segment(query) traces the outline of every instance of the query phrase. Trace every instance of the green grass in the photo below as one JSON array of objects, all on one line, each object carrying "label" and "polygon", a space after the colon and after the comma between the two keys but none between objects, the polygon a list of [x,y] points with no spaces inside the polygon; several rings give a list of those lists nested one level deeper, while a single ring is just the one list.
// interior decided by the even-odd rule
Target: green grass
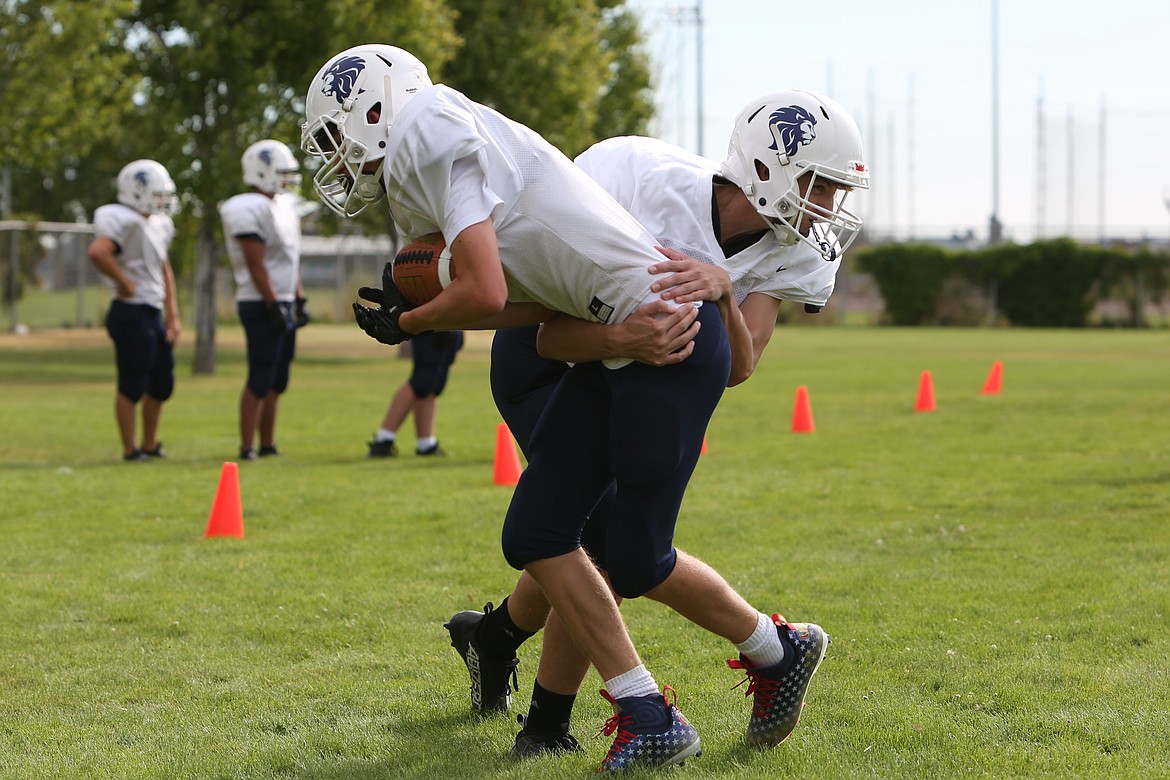
[{"label": "green grass", "polygon": [[[790,328],[778,332],[755,377],[724,397],[684,505],[676,542],[716,567],[759,608],[823,624],[835,640],[810,693],[802,724],[782,747],[760,753],[741,746],[749,705],[725,664],[733,649],[657,605],[639,600],[625,607],[634,640],[656,678],[678,689],[680,705],[702,732],[704,754],[677,772],[679,777],[1166,777],[1170,771],[1170,528],[1170,347],[1163,332]],[[499,553],[499,528],[511,491],[491,484],[495,424],[482,339],[463,352],[440,408],[440,436],[451,458],[368,461],[364,446],[408,365],[347,327],[306,328],[280,421],[281,458],[240,465],[246,539],[202,539],[222,463],[236,453],[236,404],[244,370],[237,329],[223,328],[217,375],[191,376],[189,339],[181,349],[177,391],[164,416],[165,463],[121,464],[112,413],[113,358],[103,334],[72,333],[59,342],[0,336],[0,366],[6,415],[0,445],[0,604],[0,778],[552,778],[591,776],[609,743],[594,735],[608,714],[591,675],[574,716],[586,754],[518,764],[504,757],[517,727],[509,718],[478,719],[469,715],[465,671],[440,625],[452,613],[503,597],[515,579]],[[809,386],[817,433],[789,432],[794,390]],[[938,411],[912,412],[921,370],[933,374]],[[539,647],[534,641],[522,649],[520,707],[526,707]],[[978,393],[994,359],[1006,364],[1001,396]]]}]

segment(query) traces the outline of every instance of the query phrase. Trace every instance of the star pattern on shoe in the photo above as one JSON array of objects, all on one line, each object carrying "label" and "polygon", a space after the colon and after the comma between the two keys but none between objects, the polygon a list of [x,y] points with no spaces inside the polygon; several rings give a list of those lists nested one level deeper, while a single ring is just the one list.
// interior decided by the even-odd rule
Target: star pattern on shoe
[{"label": "star pattern on shoe", "polygon": [[790,623],[778,614],[773,614],[773,620],[785,650],[785,658],[780,664],[769,667],[754,667],[746,657],[727,661],[730,668],[744,671],[747,677],[736,686],[749,683],[744,695],[753,697],[752,713],[747,729],[746,740],[749,745],[763,747],[778,745],[792,733],[799,721],[812,677],[822,662],[831,639],[820,626],[810,623]]}]

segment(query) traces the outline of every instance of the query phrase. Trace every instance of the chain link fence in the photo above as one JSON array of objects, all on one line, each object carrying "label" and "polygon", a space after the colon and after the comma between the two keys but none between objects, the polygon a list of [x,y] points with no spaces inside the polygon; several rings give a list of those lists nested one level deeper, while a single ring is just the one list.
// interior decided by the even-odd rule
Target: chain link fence
[{"label": "chain link fence", "polygon": [[[99,274],[88,258],[87,249],[94,236],[92,224],[77,223],[29,222],[14,220],[0,222],[0,288],[7,331],[22,334],[34,329],[65,328],[102,327],[110,296]],[[301,250],[301,277],[315,320],[339,322],[353,319],[350,307],[359,286],[380,286],[382,267],[395,248],[391,238],[345,235],[333,237],[303,236]],[[221,322],[235,322],[234,281],[224,253],[216,278],[216,313]],[[177,278],[180,309],[186,321],[194,310],[191,274]]]}]

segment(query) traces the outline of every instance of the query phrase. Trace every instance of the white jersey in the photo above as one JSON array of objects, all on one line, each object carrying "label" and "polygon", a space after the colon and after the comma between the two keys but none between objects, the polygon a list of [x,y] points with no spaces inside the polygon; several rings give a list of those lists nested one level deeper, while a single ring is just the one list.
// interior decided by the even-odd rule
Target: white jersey
[{"label": "white jersey", "polygon": [[[144,215],[130,207],[117,202],[98,207],[94,213],[94,234],[111,239],[118,247],[116,258],[126,276],[134,283],[136,288],[133,296],[124,300],[130,303],[146,304],[162,310],[166,294],[164,265],[168,260],[168,250],[176,232],[170,216],[162,214]],[[102,278],[113,297],[117,297],[115,282],[103,274]]]},{"label": "white jersey", "polygon": [[759,241],[727,258],[718,245],[712,214],[712,179],[719,171],[719,164],[657,139],[638,137],[619,137],[599,142],[576,158],[577,165],[596,181],[666,246],[682,251],[698,260],[720,266],[728,272],[737,304],[756,291],[781,300],[824,307],[833,290],[839,259],[829,262],[805,243],[783,247],[768,229]]},{"label": "white jersey", "polygon": [[245,260],[243,250],[238,239],[247,236],[254,236],[264,244],[264,262],[272,289],[278,301],[291,301],[295,300],[299,273],[301,230],[295,195],[283,193],[269,197],[259,192],[254,191],[237,194],[220,204],[219,209],[227,248],[233,270],[237,301],[258,301],[264,298],[253,282]]},{"label": "white jersey", "polygon": [[661,260],[653,235],[559,151],[533,131],[441,84],[418,92],[396,117],[390,132],[384,175],[392,215],[408,241],[437,229],[451,242],[466,227],[490,218],[495,230],[511,302],[538,302],[551,309],[593,322],[620,322],[651,296],[648,266]]}]

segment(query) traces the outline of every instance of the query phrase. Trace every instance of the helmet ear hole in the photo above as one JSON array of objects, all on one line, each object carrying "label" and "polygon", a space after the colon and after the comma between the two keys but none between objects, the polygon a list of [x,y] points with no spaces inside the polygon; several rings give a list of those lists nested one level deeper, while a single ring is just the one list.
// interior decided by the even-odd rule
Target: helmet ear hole
[{"label": "helmet ear hole", "polygon": [[754,163],[756,171],[756,175],[759,181],[768,181],[770,178],[770,169],[763,162],[755,158]]},{"label": "helmet ear hole", "polygon": [[381,102],[377,102],[367,111],[365,119],[368,125],[374,125],[379,122],[382,111]]}]

